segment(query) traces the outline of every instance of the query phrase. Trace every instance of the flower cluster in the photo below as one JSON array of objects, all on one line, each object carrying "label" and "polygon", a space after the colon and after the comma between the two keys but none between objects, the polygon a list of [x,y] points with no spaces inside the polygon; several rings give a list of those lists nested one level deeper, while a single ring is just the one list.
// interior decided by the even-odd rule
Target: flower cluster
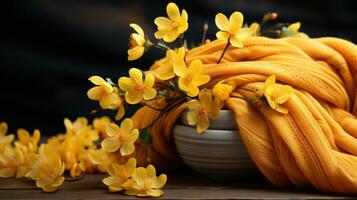
[{"label": "flower cluster", "polygon": [[[134,23],[129,25],[135,32],[129,35],[128,61],[132,61],[140,58],[153,47],[164,51],[165,57],[155,62],[149,70],[145,71],[135,68],[129,69],[128,76],[118,77],[117,82],[95,75],[88,78],[94,85],[87,93],[89,99],[97,101],[101,109],[116,110],[115,120],[122,120],[120,126],[108,117],[95,118],[91,125],[86,118],[81,117],[72,122],[68,119],[64,120],[65,132],[52,137],[40,145],[40,131],[36,130],[31,134],[23,129],[18,129],[16,141],[14,134],[8,134],[8,125],[4,122],[0,123],[0,177],[29,178],[35,180],[37,186],[47,192],[56,191],[64,182],[81,178],[86,173],[97,171],[110,174],[102,180],[112,193],[124,190],[126,195],[148,196],[159,197],[164,193],[161,189],[168,179],[164,173],[157,178],[154,166],[138,167],[135,157],[136,147],[143,144],[150,144],[152,140],[150,131],[153,124],[137,129],[131,119],[126,117],[125,108],[134,105],[145,106],[158,111],[157,118],[182,103],[186,103],[188,111],[187,120],[190,125],[195,126],[198,133],[204,133],[209,127],[209,119],[217,119],[226,101],[236,89],[236,82],[221,80],[217,82],[211,81],[211,77],[205,73],[207,67],[198,59],[185,59],[189,51],[184,35],[189,26],[187,13],[184,9],[180,10],[176,3],[169,3],[166,8],[167,17],[157,17],[153,23],[158,27],[153,37],[157,40],[152,42],[140,26]],[[278,17],[277,13],[269,13],[265,15],[260,23],[254,22],[249,25],[245,24],[243,14],[239,12],[233,12],[228,19],[223,13],[218,13],[215,18],[215,22],[218,29],[216,36],[225,46],[217,62],[217,68],[223,62],[225,53],[233,48],[243,48],[246,40],[250,37],[260,36],[281,37],[309,37],[305,34],[300,32],[300,22],[290,24],[278,23],[273,26],[266,28],[268,22],[274,20]],[[254,99],[244,99],[250,102],[263,101],[272,109],[283,114],[289,113],[284,105],[294,93],[291,87],[275,83],[275,76],[273,75],[266,79],[262,95]],[[206,32],[209,26],[205,23],[202,44],[206,42]]]},{"label": "flower cluster", "polygon": [[164,193],[161,189],[165,184],[167,180],[167,176],[165,174],[161,174],[158,178],[156,175],[156,169],[151,165],[147,165],[146,169],[142,167],[136,167],[136,159],[130,158],[124,165],[120,165],[116,163],[114,163],[107,168],[107,171],[110,176],[104,179],[103,178],[103,183],[109,187],[109,191],[114,192],[118,191],[125,190],[125,194],[130,195],[136,195],[142,197],[149,196],[158,197]]}]

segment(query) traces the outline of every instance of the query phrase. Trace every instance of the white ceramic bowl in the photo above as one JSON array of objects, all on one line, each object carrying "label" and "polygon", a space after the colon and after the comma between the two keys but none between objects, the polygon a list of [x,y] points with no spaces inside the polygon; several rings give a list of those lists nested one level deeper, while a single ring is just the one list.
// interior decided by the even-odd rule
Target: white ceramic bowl
[{"label": "white ceramic bowl", "polygon": [[[249,156],[237,130],[236,122],[234,120],[234,116],[233,112],[226,110],[222,110],[220,119],[214,121],[210,121],[210,128],[202,134],[197,134],[195,127],[187,126],[187,122],[186,118],[187,112],[182,113],[181,122],[184,125],[177,124],[173,130],[173,135],[177,151],[184,162],[190,167],[198,172],[213,178],[220,179],[241,179],[260,174]],[[217,130],[211,129],[212,126],[216,128],[221,128]]]}]

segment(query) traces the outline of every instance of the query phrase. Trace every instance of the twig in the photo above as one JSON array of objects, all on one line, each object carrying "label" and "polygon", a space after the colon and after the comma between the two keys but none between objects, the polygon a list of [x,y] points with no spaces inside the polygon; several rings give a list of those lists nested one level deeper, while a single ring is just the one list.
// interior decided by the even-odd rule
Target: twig
[{"label": "twig", "polygon": [[226,51],[230,45],[230,40],[229,42],[230,38],[231,37],[229,37],[226,45],[217,63],[218,65],[220,63]]}]

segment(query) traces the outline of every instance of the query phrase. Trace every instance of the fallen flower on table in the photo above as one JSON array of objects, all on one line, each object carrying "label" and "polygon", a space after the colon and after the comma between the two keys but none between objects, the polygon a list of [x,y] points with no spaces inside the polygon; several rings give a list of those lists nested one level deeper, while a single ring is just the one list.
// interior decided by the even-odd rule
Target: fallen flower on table
[{"label": "fallen flower on table", "polygon": [[57,152],[47,145],[41,145],[39,152],[39,157],[34,164],[33,168],[26,175],[26,177],[30,178],[36,181],[36,185],[41,188],[46,192],[52,192],[56,190],[63,184],[65,179],[63,175],[65,170],[65,166],[61,159],[59,154]]},{"label": "fallen flower on table", "polygon": [[133,182],[134,180],[132,187],[128,188],[125,194],[132,195],[136,195],[140,197],[150,196],[157,197],[161,196],[164,192],[160,189],[166,184],[167,178],[166,174],[161,174],[158,178],[156,175],[156,171],[153,165],[148,165],[146,168],[142,167],[137,168],[133,177]]},{"label": "fallen flower on table", "polygon": [[136,159],[132,158],[130,158],[124,165],[120,165],[116,163],[110,164],[107,168],[107,172],[110,176],[106,178],[103,179],[103,183],[108,186],[110,191],[113,192],[120,191],[124,189],[128,189],[132,187],[133,183],[132,177],[133,177],[136,167]]}]

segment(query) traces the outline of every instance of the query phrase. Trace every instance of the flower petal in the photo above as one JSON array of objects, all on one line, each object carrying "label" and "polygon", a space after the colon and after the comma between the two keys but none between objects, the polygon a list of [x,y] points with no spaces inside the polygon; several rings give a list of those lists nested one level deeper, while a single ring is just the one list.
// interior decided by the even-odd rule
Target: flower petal
[{"label": "flower petal", "polygon": [[120,147],[121,145],[117,138],[115,137],[111,137],[104,139],[101,144],[102,147],[104,151],[109,152],[113,152],[117,151]]},{"label": "flower petal", "polygon": [[150,164],[150,165],[147,166],[146,171],[147,176],[149,179],[153,179],[155,178],[156,180],[156,170],[154,166]]},{"label": "flower petal", "polygon": [[228,31],[229,29],[229,23],[228,19],[224,14],[220,13],[218,13],[215,17],[215,22],[218,28],[223,31]]},{"label": "flower petal", "polygon": [[300,28],[301,27],[301,23],[299,22],[295,22],[297,23],[290,24],[287,29],[290,31],[292,31],[297,32]]},{"label": "flower petal", "polygon": [[133,128],[133,121],[129,118],[125,118],[127,119],[123,120],[120,126],[121,128],[126,134],[130,134]]},{"label": "flower petal", "polygon": [[193,80],[193,82],[196,86],[200,86],[208,82],[209,82],[210,78],[210,76],[208,75],[198,75],[200,76],[195,76]]},{"label": "flower petal", "polygon": [[128,102],[130,104],[136,104],[140,102],[143,99],[142,94],[143,96],[142,92],[126,92],[125,96],[126,102]]},{"label": "flower petal", "polygon": [[55,180],[57,181],[55,181],[50,185],[53,187],[57,187],[61,186],[64,182],[65,178],[62,176],[60,177],[59,177]]},{"label": "flower petal", "polygon": [[154,23],[158,26],[158,30],[165,29],[169,29],[171,26],[171,20],[165,17],[157,17],[154,21]]},{"label": "flower petal", "polygon": [[228,39],[230,36],[231,35],[227,32],[220,31],[216,33],[216,35],[217,39],[225,41],[228,41]]},{"label": "flower petal", "polygon": [[119,77],[118,84],[120,88],[121,89],[125,91],[129,91],[133,90],[133,89],[136,85],[136,84],[131,78],[125,77],[121,77],[120,79]]},{"label": "flower petal", "polygon": [[135,172],[135,177],[134,175],[135,180],[139,186],[144,186],[145,182],[146,178],[147,180],[146,169],[142,167],[138,167]]},{"label": "flower petal", "polygon": [[140,36],[144,38],[145,36],[143,29],[138,25],[134,23],[131,23],[129,26],[134,29],[137,33],[139,33]]},{"label": "flower petal", "polygon": [[198,133],[201,133],[208,129],[209,125],[209,121],[207,117],[201,117],[197,122],[196,129]]},{"label": "flower petal", "polygon": [[139,135],[139,130],[137,129],[133,129],[135,130],[132,130],[129,136],[129,139],[128,139],[130,143],[133,143],[138,139]]},{"label": "flower petal", "polygon": [[270,95],[272,92],[275,85],[275,75],[270,75],[272,76],[269,76],[266,80],[264,84],[264,92],[265,96]]},{"label": "flower petal", "polygon": [[201,61],[202,60],[196,59],[194,60],[193,60],[190,64],[188,68],[188,73],[189,73],[193,75],[197,75],[201,74],[201,73],[203,69],[203,65]]},{"label": "flower petal", "polygon": [[101,85],[105,82],[106,82],[104,79],[99,76],[91,76],[88,80],[92,82],[93,84],[97,85]]},{"label": "flower petal", "polygon": [[186,75],[187,73],[187,68],[185,62],[179,61],[181,60],[176,60],[175,62],[174,60],[173,67],[174,71],[176,75],[181,77]]},{"label": "flower petal", "polygon": [[136,167],[137,163],[135,158],[130,158],[125,165],[125,167],[127,171],[130,175],[133,175],[134,172]]},{"label": "flower petal", "polygon": [[125,142],[124,142],[120,148],[120,152],[122,156],[126,156],[130,155],[134,152],[135,148],[135,145],[131,143]]},{"label": "flower petal", "polygon": [[244,45],[242,40],[241,39],[234,36],[235,37],[231,37],[229,41],[230,43],[233,47],[242,48]]},{"label": "flower petal", "polygon": [[178,6],[174,3],[169,3],[167,6],[166,10],[167,12],[168,17],[172,20],[179,21],[180,17],[180,12]]},{"label": "flower petal", "polygon": [[272,92],[272,97],[275,102],[279,104],[283,104],[284,103],[290,98],[293,93],[293,88],[289,86],[285,85],[277,85],[274,89],[273,94]]},{"label": "flower petal", "polygon": [[150,88],[152,88],[154,86],[155,82],[155,77],[151,74],[150,73],[145,76],[145,81],[144,83],[145,87]]},{"label": "flower petal", "polygon": [[201,92],[199,94],[199,100],[201,105],[207,107],[209,106],[212,100],[212,93],[207,91],[201,90]]},{"label": "flower petal", "polygon": [[100,100],[103,94],[103,91],[101,87],[100,86],[96,86],[88,90],[87,95],[89,99],[94,100]]},{"label": "flower petal", "polygon": [[153,185],[152,187],[156,189],[160,189],[161,188],[166,184],[167,180],[167,176],[165,174],[161,174],[156,180]]},{"label": "flower petal", "polygon": [[131,61],[136,60],[142,56],[144,54],[145,48],[141,46],[137,46],[133,48],[132,48],[127,51],[128,55],[128,60]]},{"label": "flower petal", "polygon": [[243,20],[244,20],[243,16],[241,12],[235,12],[230,16],[229,21],[230,33],[232,34],[236,34],[242,26],[243,24]]},{"label": "flower petal", "polygon": [[146,100],[150,100],[156,97],[157,93],[157,91],[153,88],[147,88],[149,89],[144,89],[143,94],[143,98]]},{"label": "flower petal", "polygon": [[107,135],[112,137],[113,136],[117,135],[119,130],[119,128],[116,124],[112,123],[111,123],[107,126],[106,127],[106,131]]},{"label": "flower petal", "polygon": [[130,78],[138,85],[142,85],[143,83],[143,79],[142,75],[143,76],[142,72],[138,69],[134,68],[131,68],[129,71]]}]

